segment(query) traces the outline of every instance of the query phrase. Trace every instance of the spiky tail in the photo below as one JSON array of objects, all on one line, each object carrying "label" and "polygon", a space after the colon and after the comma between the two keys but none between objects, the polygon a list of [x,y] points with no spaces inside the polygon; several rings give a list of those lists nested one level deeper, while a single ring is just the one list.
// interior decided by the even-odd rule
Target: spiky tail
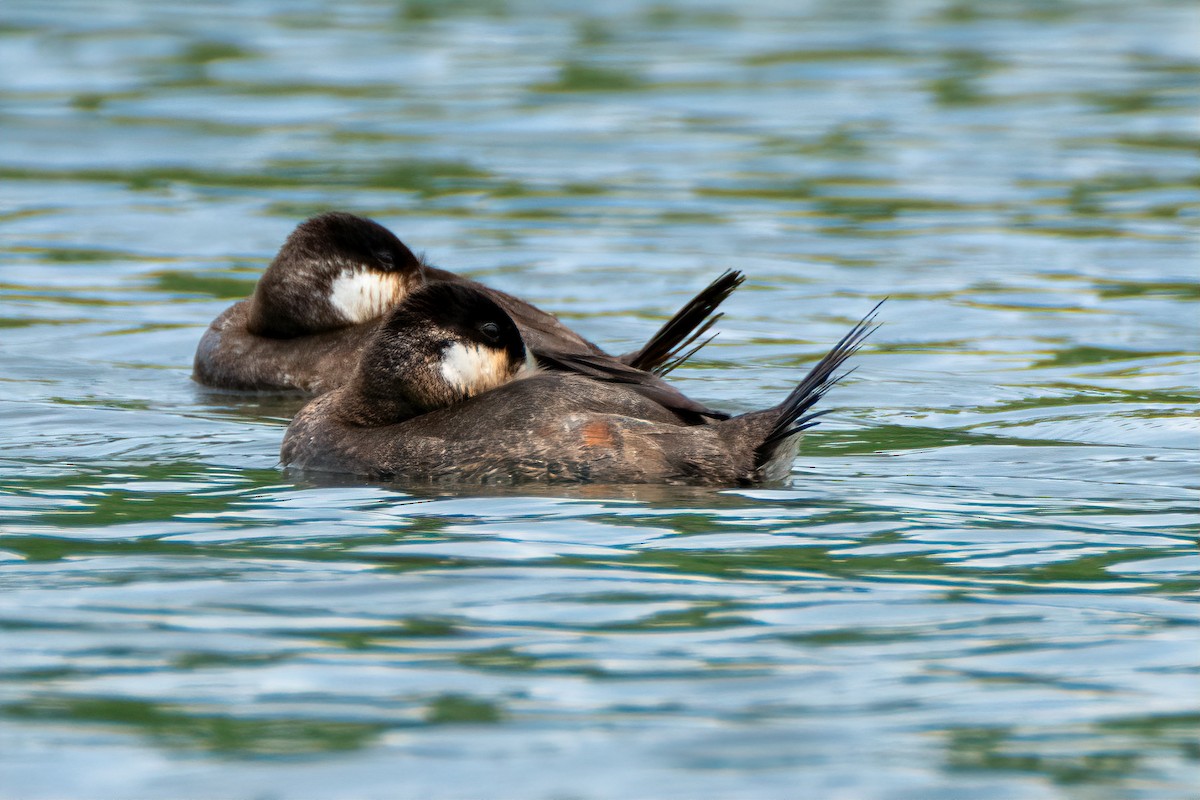
[{"label": "spiky tail", "polygon": [[663,375],[688,359],[712,339],[712,336],[686,350],[711,328],[722,315],[713,312],[746,278],[738,270],[728,270],[693,298],[652,336],[650,340],[639,350],[621,356],[620,360],[632,367]]},{"label": "spiky tail", "polygon": [[852,373],[853,369],[835,375],[845,361],[859,350],[867,337],[879,327],[875,322],[876,314],[885,301],[881,300],[820,360],[777,408],[776,421],[756,450],[755,457],[756,470],[763,470],[783,456],[793,436],[819,423],[818,419],[829,411],[811,411],[828,390]]}]

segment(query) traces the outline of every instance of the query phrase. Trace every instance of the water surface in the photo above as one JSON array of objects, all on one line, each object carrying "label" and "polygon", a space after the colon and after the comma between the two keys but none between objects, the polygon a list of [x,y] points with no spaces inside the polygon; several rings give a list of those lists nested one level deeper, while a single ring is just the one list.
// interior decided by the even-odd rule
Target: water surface
[{"label": "water surface", "polygon": [[[1182,798],[1200,782],[1197,511],[1200,161],[1200,14],[1190,2],[813,2],[576,4],[519,0],[179,3],[14,0],[0,9],[0,486],[0,795],[17,798],[307,797],[550,798]],[[828,404],[840,409],[808,437],[790,486],[752,491],[601,487],[424,493],[281,473],[277,448],[297,399],[214,394],[189,382],[191,354],[205,325],[251,286],[295,223],[330,207],[374,216],[435,262],[532,300],[616,353],[636,347],[683,301],[726,267],[751,276],[728,305],[720,338],[672,378],[696,398],[736,412],[773,404],[862,312],[886,295],[883,326]]]}]

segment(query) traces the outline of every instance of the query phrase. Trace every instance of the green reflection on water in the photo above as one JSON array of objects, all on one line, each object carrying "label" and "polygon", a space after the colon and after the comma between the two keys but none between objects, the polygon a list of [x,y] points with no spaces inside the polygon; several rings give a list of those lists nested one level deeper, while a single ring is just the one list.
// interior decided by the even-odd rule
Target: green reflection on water
[{"label": "green reflection on water", "polygon": [[396,17],[400,23],[418,23],[456,16],[473,16],[480,15],[501,18],[507,16],[509,10],[505,0],[404,0],[399,5]]},{"label": "green reflection on water", "polygon": [[820,212],[831,215],[847,217],[856,220],[872,220],[891,219],[905,212],[961,211],[972,207],[966,204],[934,199],[907,197],[834,197],[822,196],[815,199],[816,207]]},{"label": "green reflection on water", "polygon": [[1025,741],[1013,730],[1001,727],[981,727],[977,728],[952,728],[946,731],[947,767],[952,770],[965,771],[1002,771],[1036,773],[1044,775],[1057,784],[1066,785],[1095,783],[1102,784],[1131,775],[1142,768],[1140,755],[1133,751],[1087,753],[1078,755],[1033,752],[1046,749],[1040,741]]},{"label": "green reflection on water", "polygon": [[44,697],[0,706],[0,713],[12,719],[99,724],[130,728],[164,747],[204,750],[222,754],[249,757],[300,755],[324,752],[337,752],[360,749],[368,745],[387,727],[383,724],[298,718],[268,719],[239,718],[226,715],[191,712],[178,706],[124,698]]},{"label": "green reflection on water", "polygon": [[222,60],[247,58],[253,56],[254,52],[228,41],[204,40],[190,42],[176,57],[181,62],[192,64],[206,64]]},{"label": "green reflection on water", "polygon": [[135,190],[161,189],[175,183],[234,188],[358,188],[384,190],[414,191],[426,196],[472,191],[487,190],[488,173],[463,162],[427,160],[373,162],[361,165],[292,161],[273,162],[257,173],[237,173],[168,166],[126,169],[73,169],[61,170],[0,166],[0,179],[16,180],[78,181],[123,183]]},{"label": "green reflection on water", "polygon": [[212,668],[265,666],[285,661],[291,656],[287,654],[275,653],[235,653],[200,651],[180,653],[170,659],[170,669],[187,670],[200,670]]},{"label": "green reflection on water", "polygon": [[1173,298],[1181,300],[1200,300],[1200,282],[1156,281],[1129,281],[1110,279],[1093,279],[1099,293],[1102,297],[1150,297]]},{"label": "green reflection on water", "polygon": [[1179,134],[1164,134],[1157,136],[1125,136],[1116,138],[1116,143],[1132,148],[1143,148],[1153,150],[1183,150],[1200,156],[1200,139]]},{"label": "green reflection on water", "polygon": [[[792,153],[814,156],[824,155],[835,158],[859,159],[868,154],[868,144],[866,140],[869,135],[884,133],[883,125],[855,122],[836,125],[815,139],[802,141],[781,137],[768,137],[762,145],[773,152]],[[891,182],[881,179],[870,179],[855,176],[862,182],[873,181],[883,185]],[[829,178],[823,178],[827,183]]]},{"label": "green reflection on water", "polygon": [[1163,100],[1157,91],[1149,89],[1143,89],[1124,92],[1099,92],[1082,94],[1079,98],[1091,104],[1098,110],[1105,113],[1135,113],[1150,110],[1161,104]]},{"label": "green reflection on water", "polygon": [[532,656],[518,652],[506,647],[500,647],[463,653],[456,657],[457,663],[470,668],[484,670],[491,670],[507,672],[532,670],[538,664],[538,659]]},{"label": "green reflection on water", "polygon": [[596,18],[587,18],[576,24],[575,34],[578,43],[583,46],[592,47],[607,44],[614,40],[616,35],[612,27],[606,21]]},{"label": "green reflection on water", "polygon": [[631,71],[571,61],[563,64],[559,69],[557,79],[553,82],[537,84],[533,88],[538,91],[547,92],[592,92],[627,91],[643,89],[648,85],[645,79]]},{"label": "green reflection on water", "polygon": [[21,248],[13,252],[35,253],[41,259],[57,263],[82,263],[111,261],[122,257],[122,255],[111,251],[82,248],[63,248]]},{"label": "green reflection on water", "polygon": [[985,94],[981,85],[981,79],[1001,66],[1000,62],[979,51],[963,49],[950,51],[943,55],[942,75],[928,82],[928,87],[938,105],[947,106],[973,105],[986,102],[991,99]]},{"label": "green reflection on water", "polygon": [[1066,394],[1046,395],[1016,399],[971,409],[970,413],[1003,413],[1030,409],[1064,407],[1095,404],[1125,403],[1142,406],[1146,412],[1156,411],[1155,406],[1170,405],[1190,405],[1200,402],[1200,396],[1164,391],[1081,386],[1077,384],[1051,383],[1041,385],[1039,389],[1059,389]]},{"label": "green reflection on water", "polygon": [[809,63],[868,60],[888,60],[899,61],[913,58],[912,54],[900,50],[885,48],[863,48],[829,49],[817,49],[776,51],[758,54],[745,58],[744,62],[751,66],[760,66],[790,63]]},{"label": "green reflection on water", "polygon": [[[1062,446],[1062,441],[1029,437],[1011,436],[961,429],[928,427],[910,424],[902,425],[887,424],[856,429],[851,431],[805,432],[801,453],[815,449],[843,454],[864,454],[990,444],[997,445],[1035,447],[1047,447]],[[946,413],[939,408],[938,413]]]},{"label": "green reflection on water", "polygon": [[[1009,569],[1009,573],[1021,576],[1022,580],[1032,585],[1043,583],[1056,584],[1062,582],[1084,584],[1092,582],[1112,582],[1114,574],[1109,568],[1128,561],[1139,561],[1178,553],[1178,549],[1145,547],[1137,550],[1118,550],[1103,554],[1077,556],[1068,560],[1037,566],[1027,570]],[[1150,590],[1170,595],[1180,591],[1181,586],[1195,585],[1197,581],[1160,581]],[[1141,586],[1138,590],[1145,593],[1149,587]],[[1168,623],[1159,620],[1160,625]]]},{"label": "green reflection on water", "polygon": [[695,191],[699,196],[719,197],[746,197],[770,199],[806,199],[812,196],[815,185],[811,180],[798,180],[779,184],[755,186],[717,187],[701,187]]},{"label": "green reflection on water", "polygon": [[499,722],[504,719],[503,709],[488,701],[457,694],[447,694],[435,698],[428,706],[425,716],[426,722],[432,725],[459,724],[490,724]]},{"label": "green reflection on water", "polygon": [[305,639],[314,638],[348,650],[368,650],[391,647],[413,639],[456,637],[463,635],[463,631],[449,620],[427,617],[406,617],[396,621],[396,624],[374,628],[356,628],[349,630],[322,630],[315,628],[306,628],[296,636]]},{"label": "green reflection on water", "polygon": [[1036,362],[1033,366],[1046,368],[1097,364],[1115,361],[1134,360],[1162,357],[1177,357],[1187,355],[1180,351],[1165,351],[1153,352],[1128,350],[1080,345],[1056,351],[1048,358]]},{"label": "green reflection on water", "polygon": [[690,9],[680,5],[661,3],[652,5],[645,9],[640,16],[643,23],[652,28],[669,28],[681,26],[733,28],[741,21],[737,14],[722,10],[708,9]]},{"label": "green reflection on water", "polygon": [[220,299],[244,299],[252,292],[257,281],[257,274],[252,278],[237,278],[199,273],[179,271],[165,271],[153,275],[156,287],[162,291],[178,294],[199,294]]},{"label": "green reflection on water", "polygon": [[[279,484],[280,476],[275,470],[251,469],[240,470],[232,483],[203,465],[186,462],[122,466],[120,474],[106,471],[22,478],[10,481],[6,488],[15,494],[33,498],[63,496],[72,498],[72,505],[60,504],[34,515],[33,519],[52,527],[72,528],[145,521],[165,521],[184,514],[218,514],[230,509],[233,504],[243,500],[245,493]],[[12,549],[28,548],[28,557],[38,559],[59,558],[63,547],[87,547],[89,542],[40,536],[28,537],[0,535],[0,540],[7,541]],[[145,491],[138,488],[141,482],[173,482],[180,487],[174,491]],[[91,541],[92,546],[138,546],[139,542]],[[122,485],[116,488],[111,485],[117,481]]]}]

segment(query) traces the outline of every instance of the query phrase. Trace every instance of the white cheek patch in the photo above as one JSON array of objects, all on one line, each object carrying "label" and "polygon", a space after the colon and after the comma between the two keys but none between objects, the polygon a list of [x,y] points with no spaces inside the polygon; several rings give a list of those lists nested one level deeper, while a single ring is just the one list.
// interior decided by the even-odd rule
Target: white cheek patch
[{"label": "white cheek patch", "polygon": [[525,354],[525,359],[524,364],[516,377],[527,377],[536,373],[540,370],[539,366],[532,352],[526,347]]},{"label": "white cheek patch", "polygon": [[476,344],[466,345],[456,341],[442,351],[440,372],[448,385],[468,396],[472,396],[508,382],[511,378],[506,352]]},{"label": "white cheek patch", "polygon": [[347,323],[355,324],[365,322],[380,316],[400,302],[406,294],[406,288],[401,275],[355,269],[341,271],[330,286],[329,303]]},{"label": "white cheek patch", "polygon": [[539,366],[532,352],[526,349],[525,359],[522,364],[511,377],[510,380],[521,380],[542,373],[543,369]]}]

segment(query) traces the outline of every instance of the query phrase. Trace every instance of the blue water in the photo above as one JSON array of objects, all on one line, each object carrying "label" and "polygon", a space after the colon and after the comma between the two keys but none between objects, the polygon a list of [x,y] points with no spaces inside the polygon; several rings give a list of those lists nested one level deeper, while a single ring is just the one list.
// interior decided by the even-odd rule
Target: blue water
[{"label": "blue water", "polygon": [[[7,0],[0,9],[0,647],[0,796],[7,798],[912,798],[1186,798],[1200,785],[1199,424],[1200,326],[1200,9],[1188,2],[623,2],[598,6],[512,0],[184,3]],[[410,494],[393,487],[301,478],[278,469],[278,443],[299,399],[216,394],[190,383],[190,359],[203,328],[252,284],[298,221],[332,207],[376,217],[432,261],[533,301],[616,353],[636,346],[690,295],[727,267],[750,275],[727,306],[720,337],[671,378],[695,398],[737,413],[777,402],[810,364],[882,296],[884,323],[827,404],[840,410],[807,437],[790,486],[756,490],[594,487]]]}]

